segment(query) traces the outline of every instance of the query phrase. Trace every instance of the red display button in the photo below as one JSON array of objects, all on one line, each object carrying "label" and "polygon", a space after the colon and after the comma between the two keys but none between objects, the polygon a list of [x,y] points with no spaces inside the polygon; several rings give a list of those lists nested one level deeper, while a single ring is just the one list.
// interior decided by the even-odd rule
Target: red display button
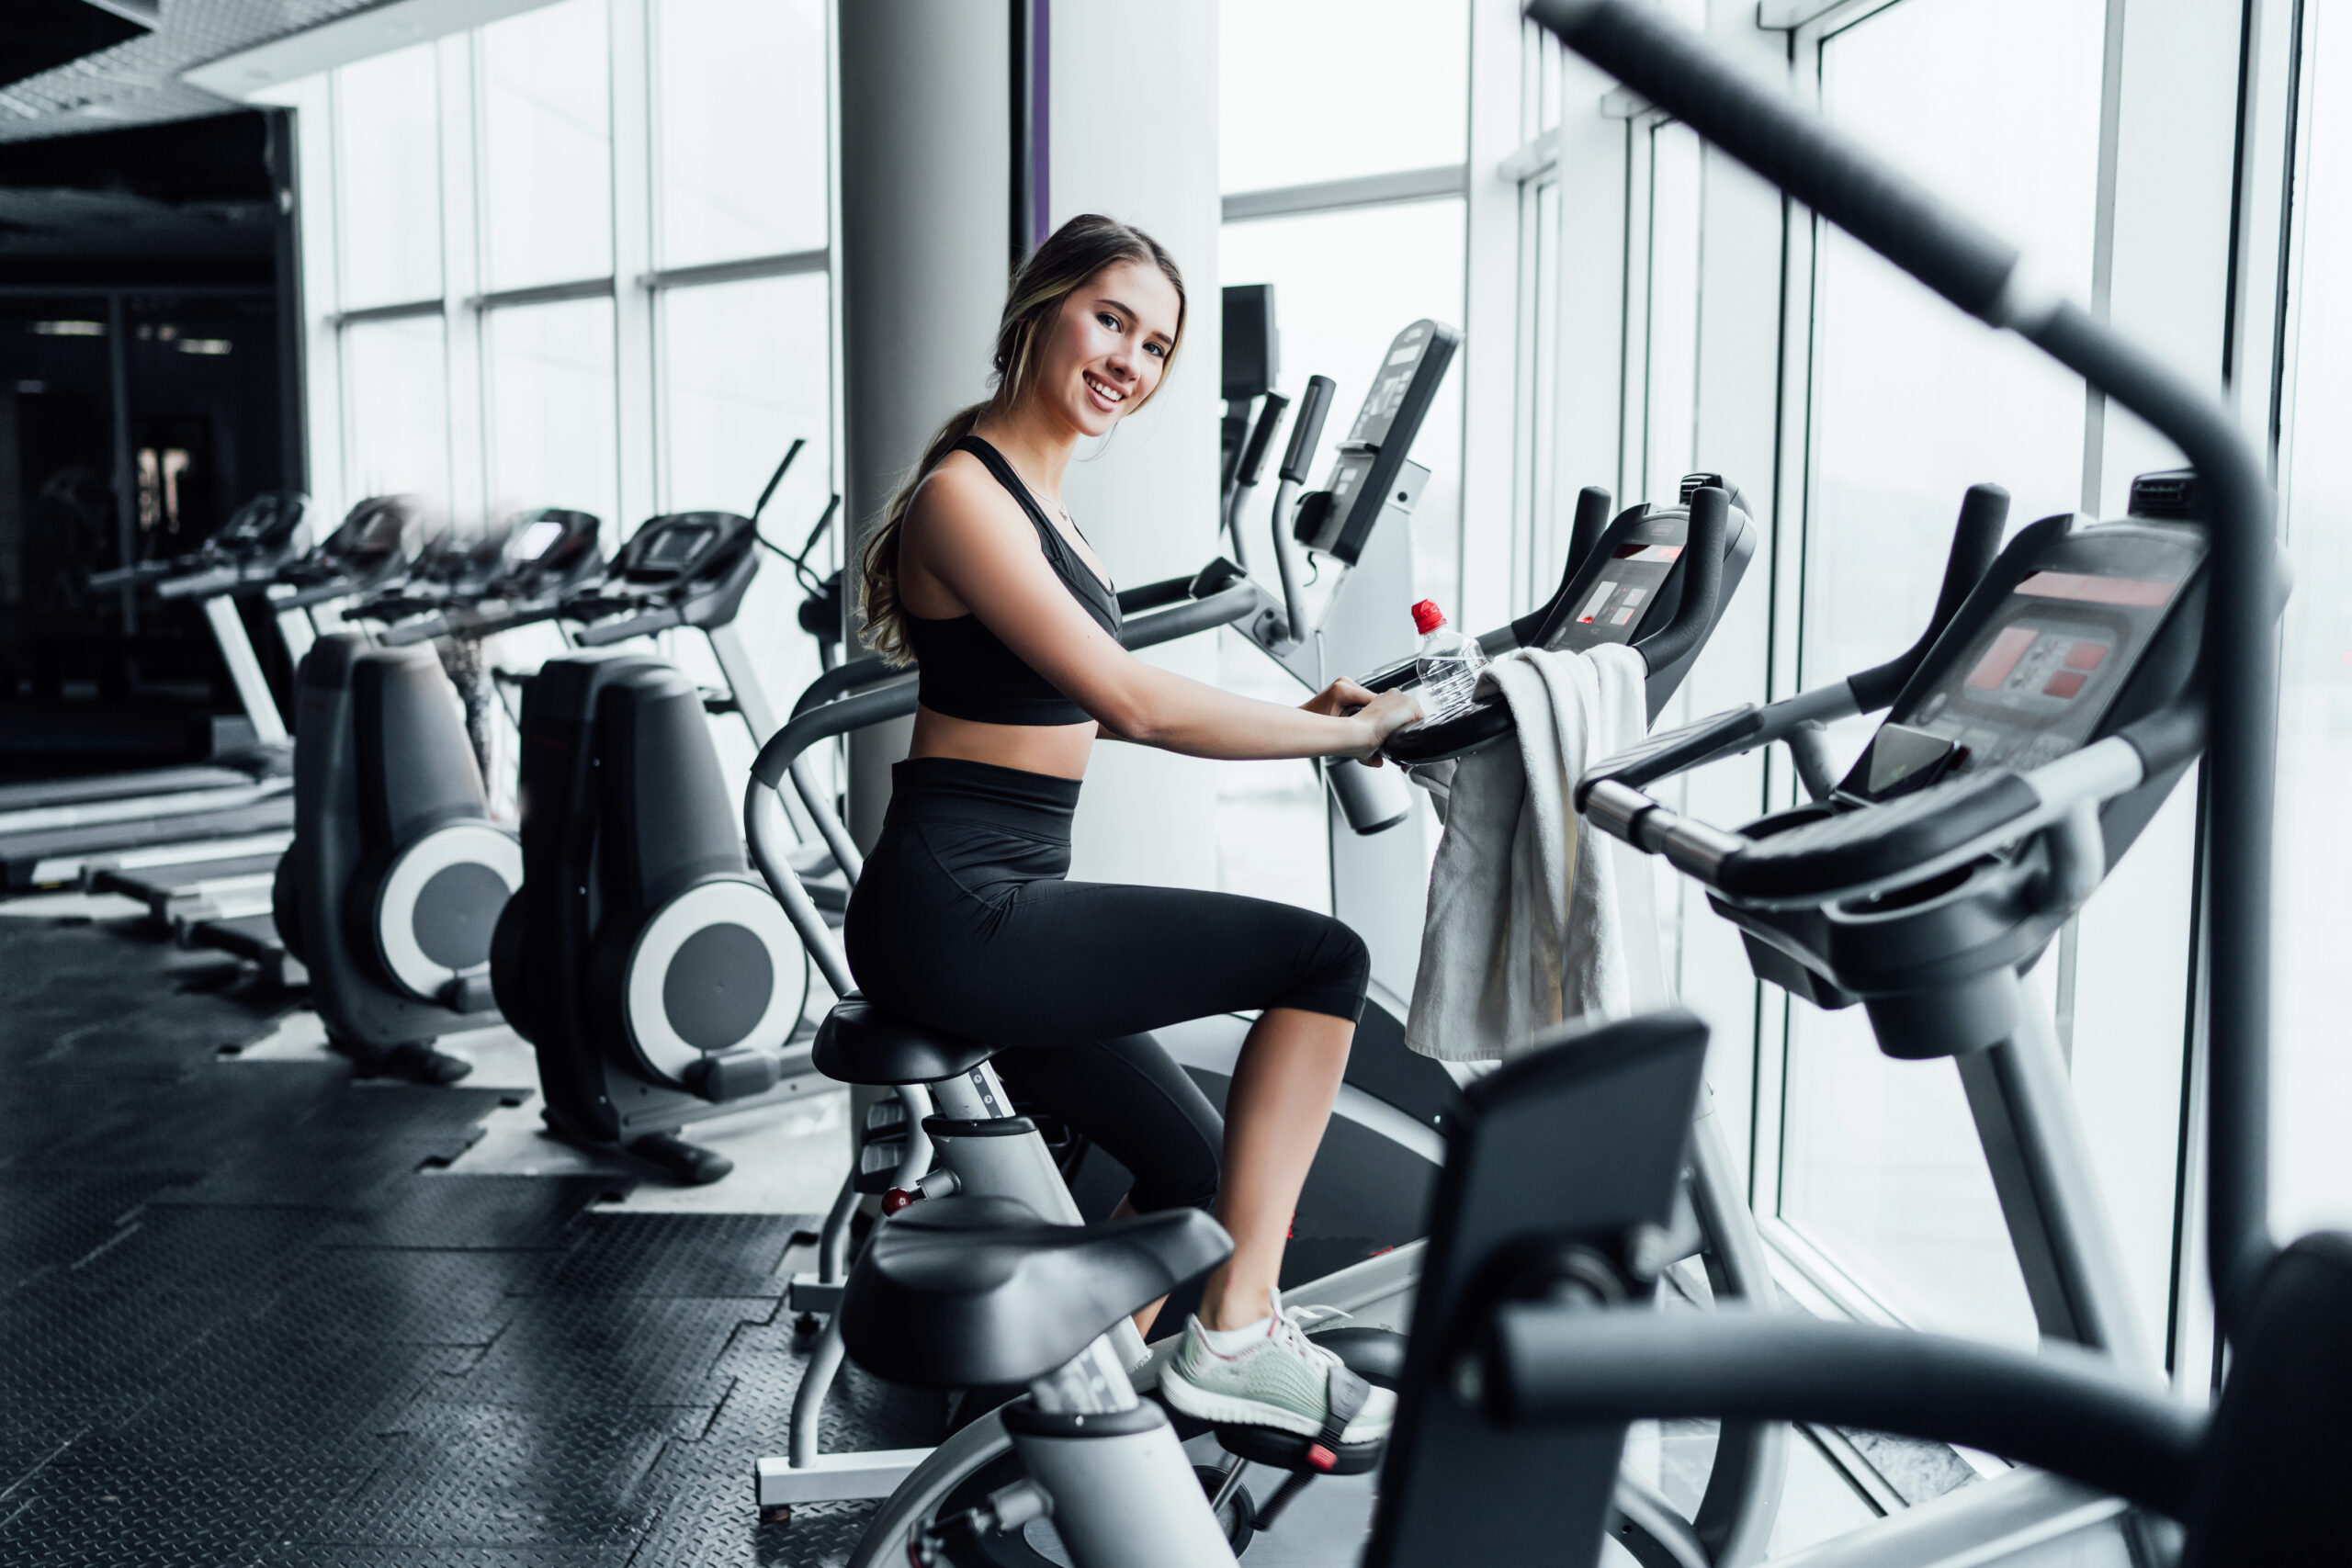
[{"label": "red display button", "polygon": [[2075,697],[2086,682],[2086,677],[2079,672],[2065,671],[2052,675],[2042,688],[2043,694],[2063,699]]},{"label": "red display button", "polygon": [[2108,650],[2107,645],[2093,641],[2083,641],[2074,644],[2065,656],[2064,663],[2070,669],[2086,671],[2096,670],[2101,663]]}]

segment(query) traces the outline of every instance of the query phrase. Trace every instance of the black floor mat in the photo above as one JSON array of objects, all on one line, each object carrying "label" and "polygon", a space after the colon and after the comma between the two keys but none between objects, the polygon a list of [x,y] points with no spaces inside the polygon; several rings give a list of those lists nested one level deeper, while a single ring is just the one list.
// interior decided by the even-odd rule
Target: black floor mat
[{"label": "black floor mat", "polygon": [[[441,1175],[502,1098],[496,1091],[355,1083],[344,1064],[223,1059],[275,1026],[283,997],[220,980],[217,956],[184,953],[134,923],[0,918],[0,1562],[58,1567],[124,1563],[278,1568],[769,1568],[843,1562],[872,1505],[803,1508],[790,1525],[761,1524],[751,1494],[752,1459],[782,1449],[792,1394],[806,1362],[778,1301],[790,1267],[806,1267],[810,1216],[706,1216],[598,1212],[613,1179]],[[945,1412],[938,1395],[884,1385],[850,1370],[828,1403],[828,1447],[902,1447],[937,1440]]]}]

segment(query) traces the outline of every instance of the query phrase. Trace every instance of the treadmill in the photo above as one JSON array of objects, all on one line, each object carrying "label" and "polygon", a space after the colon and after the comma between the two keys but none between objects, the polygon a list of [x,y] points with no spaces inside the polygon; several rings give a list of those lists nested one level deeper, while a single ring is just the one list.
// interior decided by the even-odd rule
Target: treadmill
[{"label": "treadmill", "polygon": [[240,698],[243,721],[224,727],[250,738],[220,750],[205,763],[0,786],[0,889],[17,891],[74,882],[94,859],[119,853],[140,855],[169,842],[243,839],[281,830],[290,824],[290,739],[235,603],[263,589],[309,548],[308,502],[297,491],[266,491],[247,502],[198,551],[168,560],[142,562],[92,577],[95,590],[142,589],[164,600],[194,600],[201,606]]},{"label": "treadmill", "polygon": [[[152,919],[173,930],[184,942],[216,947],[259,964],[266,977],[281,986],[300,986],[308,975],[279,943],[270,914],[270,892],[279,857],[291,840],[290,741],[280,789],[268,802],[269,815],[246,830],[209,836],[173,832],[159,841],[124,845],[85,855],[74,874],[84,890],[125,895],[145,905]],[[266,577],[248,571],[220,590],[226,595],[267,596],[292,653],[316,606],[383,586],[406,575],[420,557],[422,536],[421,513],[409,498],[379,497],[361,502],[325,541],[277,565]]]}]

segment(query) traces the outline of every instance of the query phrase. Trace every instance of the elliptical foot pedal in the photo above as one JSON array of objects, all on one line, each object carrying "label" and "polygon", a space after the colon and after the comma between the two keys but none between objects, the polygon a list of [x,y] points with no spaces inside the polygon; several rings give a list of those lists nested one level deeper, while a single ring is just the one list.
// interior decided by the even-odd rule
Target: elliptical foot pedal
[{"label": "elliptical foot pedal", "polygon": [[689,1143],[670,1133],[655,1133],[639,1137],[625,1145],[627,1153],[658,1168],[684,1185],[706,1185],[718,1181],[730,1173],[734,1168],[731,1158]]}]

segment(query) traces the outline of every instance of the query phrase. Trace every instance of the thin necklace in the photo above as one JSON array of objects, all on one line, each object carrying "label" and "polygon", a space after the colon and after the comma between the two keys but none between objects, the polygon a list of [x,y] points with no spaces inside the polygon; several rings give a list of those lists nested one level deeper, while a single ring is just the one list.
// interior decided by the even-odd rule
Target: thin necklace
[{"label": "thin necklace", "polygon": [[[1031,481],[1000,447],[999,454],[1020,480],[1034,501],[1043,503],[1045,498],[1040,488]],[[1066,506],[1057,499],[1054,504],[1061,518],[1084,541],[1085,536]]]}]

